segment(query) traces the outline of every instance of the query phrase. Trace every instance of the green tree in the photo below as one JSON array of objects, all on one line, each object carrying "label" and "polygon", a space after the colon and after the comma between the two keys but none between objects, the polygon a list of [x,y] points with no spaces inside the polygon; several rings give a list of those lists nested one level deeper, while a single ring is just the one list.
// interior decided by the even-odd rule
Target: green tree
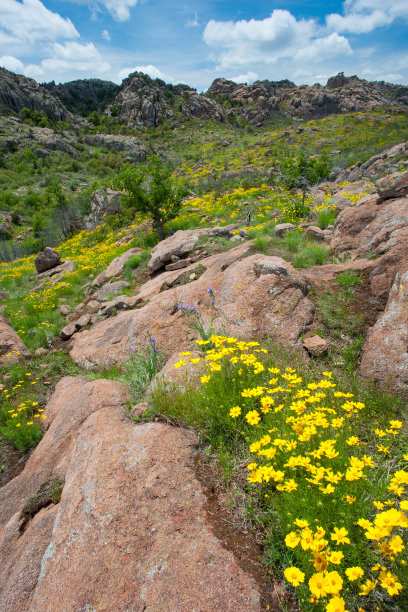
[{"label": "green tree", "polygon": [[176,217],[181,207],[183,198],[188,194],[188,187],[184,184],[176,184],[172,177],[172,170],[169,164],[165,163],[157,156],[153,156],[146,165],[135,168],[128,164],[124,169],[111,183],[113,187],[125,192],[127,200],[125,205],[135,213],[139,212],[152,218],[154,227],[157,231],[159,240],[164,240],[164,227],[165,223]]},{"label": "green tree", "polygon": [[289,158],[282,163],[282,177],[284,185],[290,189],[302,189],[302,208],[304,208],[305,197],[308,189],[328,177],[331,171],[331,163],[327,155],[321,155],[317,157],[312,156],[306,151],[301,151],[295,159]]}]

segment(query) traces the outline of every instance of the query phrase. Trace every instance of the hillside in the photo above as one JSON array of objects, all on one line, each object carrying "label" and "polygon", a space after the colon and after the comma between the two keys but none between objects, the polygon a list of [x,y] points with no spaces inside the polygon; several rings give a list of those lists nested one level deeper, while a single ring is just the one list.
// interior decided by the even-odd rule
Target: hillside
[{"label": "hillside", "polygon": [[133,72],[120,86],[95,79],[39,86],[34,80],[0,71],[0,425],[0,545],[5,561],[0,570],[0,609],[5,612],[48,610],[160,610],[164,600],[168,610],[260,611],[406,610],[408,605],[407,535],[408,261],[408,87],[336,75],[324,86],[264,81],[248,86],[218,78],[205,94]]}]

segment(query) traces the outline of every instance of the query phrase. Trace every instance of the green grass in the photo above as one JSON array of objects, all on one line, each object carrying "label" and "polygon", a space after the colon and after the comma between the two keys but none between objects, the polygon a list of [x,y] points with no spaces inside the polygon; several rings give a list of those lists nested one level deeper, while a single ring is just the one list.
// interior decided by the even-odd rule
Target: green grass
[{"label": "green grass", "polygon": [[124,267],[124,270],[122,276],[123,280],[130,282],[134,279],[134,271],[140,267],[148,262],[150,258],[150,251],[143,251],[142,253],[134,255],[128,259]]},{"label": "green grass", "polygon": [[302,232],[298,231],[293,231],[284,233],[284,240],[287,246],[288,251],[293,254],[298,253],[301,248],[302,244],[304,241],[304,236]]},{"label": "green grass", "polygon": [[335,282],[341,287],[342,287],[345,292],[349,292],[352,288],[362,283],[362,279],[360,274],[353,270],[346,270],[339,274]]},{"label": "green grass", "polygon": [[318,225],[321,229],[325,229],[330,225],[334,225],[339,212],[338,210],[328,209],[324,209],[317,214],[317,219]]},{"label": "green grass", "polygon": [[49,395],[50,389],[63,375],[77,375],[81,373],[80,369],[76,367],[65,352],[61,351],[44,356],[32,358],[24,362],[2,366],[2,371],[4,388],[0,390],[2,401],[0,409],[0,435],[21,450],[27,449],[36,445],[42,437],[41,423],[43,419],[44,408]]},{"label": "green grass", "polygon": [[293,263],[294,268],[305,268],[326,263],[330,253],[329,249],[326,248],[318,244],[311,244],[305,246],[298,252],[294,258]]},{"label": "green grass", "polygon": [[129,359],[126,361],[123,375],[123,379],[128,385],[133,395],[133,401],[137,402],[141,400],[154,377],[162,368],[165,362],[165,358],[161,351],[157,348],[155,340],[148,330],[145,339],[141,347],[131,347]]},{"label": "green grass", "polygon": [[259,235],[253,240],[253,244],[256,250],[260,252],[265,254],[266,253],[268,249],[269,237],[265,235]]}]

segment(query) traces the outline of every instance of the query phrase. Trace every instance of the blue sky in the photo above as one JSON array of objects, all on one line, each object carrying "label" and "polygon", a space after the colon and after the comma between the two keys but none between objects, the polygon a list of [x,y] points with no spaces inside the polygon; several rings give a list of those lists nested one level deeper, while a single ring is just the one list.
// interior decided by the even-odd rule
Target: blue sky
[{"label": "blue sky", "polygon": [[0,66],[32,77],[40,82],[52,80],[63,82],[75,79],[95,77],[120,82],[130,72],[138,69],[173,83],[184,82],[203,92],[216,77],[224,77],[241,82],[251,82],[257,79],[277,80],[288,78],[299,84],[326,83],[328,77],[340,71],[371,80],[384,80],[408,85],[408,0],[359,0],[306,2],[302,1],[270,2],[233,0],[174,0],[170,3],[162,0],[0,0]]}]

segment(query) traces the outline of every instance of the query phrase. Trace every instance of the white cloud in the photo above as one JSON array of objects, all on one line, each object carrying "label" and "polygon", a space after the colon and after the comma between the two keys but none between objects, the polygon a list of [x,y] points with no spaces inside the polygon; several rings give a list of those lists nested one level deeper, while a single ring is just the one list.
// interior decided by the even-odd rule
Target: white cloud
[{"label": "white cloud", "polygon": [[260,20],[218,22],[211,20],[204,29],[203,39],[210,46],[221,50],[217,58],[218,64],[217,69],[233,68],[243,66],[252,66],[256,64],[267,65],[275,64],[282,58],[308,61],[318,59],[324,59],[323,53],[331,57],[351,53],[350,45],[345,38],[337,34],[321,38],[321,29],[315,20],[297,20],[288,10],[274,10],[270,17]]},{"label": "white cloud", "polygon": [[63,44],[57,43],[53,43],[51,47],[52,55],[41,62],[41,66],[44,71],[49,72],[63,76],[63,75],[75,73],[84,73],[91,76],[103,74],[109,70],[110,64],[103,60],[99,52],[93,43],[82,44],[70,41]]},{"label": "white cloud", "polygon": [[40,0],[24,0],[20,3],[15,0],[0,0],[0,32],[2,35],[0,42],[4,44],[8,39],[9,44],[21,45],[22,44],[32,44],[38,41],[65,39],[74,39],[80,36],[70,19],[62,17],[46,8]]},{"label": "white cloud", "polygon": [[352,50],[347,39],[342,36],[340,36],[336,33],[333,33],[328,36],[323,38],[319,38],[312,41],[304,47],[298,50],[294,56],[294,59],[298,62],[315,62],[323,57],[327,59],[332,57],[350,55],[352,54]]},{"label": "white cloud", "polygon": [[42,67],[38,65],[32,64],[28,64],[24,69],[24,74],[27,76],[37,80],[42,79],[43,79],[45,73]]},{"label": "white cloud", "polygon": [[104,5],[117,21],[127,21],[130,17],[130,9],[138,4],[138,0],[103,0]]},{"label": "white cloud", "polygon": [[106,29],[102,31],[102,38],[107,41],[111,41],[111,38],[109,33]]},{"label": "white cloud", "polygon": [[331,14],[326,17],[326,23],[329,28],[338,32],[347,32],[355,34],[367,33],[379,27],[383,27],[389,25],[397,19],[408,19],[408,4],[407,0],[346,0],[343,5],[343,15],[335,13]]},{"label": "white cloud", "polygon": [[259,77],[257,73],[250,71],[248,73],[239,75],[240,76],[233,77],[232,76],[230,80],[234,81],[236,83],[242,83],[251,84],[257,80],[259,79]]},{"label": "white cloud", "polygon": [[0,57],[0,66],[6,68],[6,69],[19,74],[22,74],[24,69],[24,64],[18,59],[12,56],[6,55]]},{"label": "white cloud", "polygon": [[122,69],[118,72],[118,78],[121,80],[125,79],[130,73],[136,72],[140,72],[149,75],[153,79],[159,78],[168,83],[176,83],[176,81],[171,75],[164,73],[154,65],[141,65]]}]

